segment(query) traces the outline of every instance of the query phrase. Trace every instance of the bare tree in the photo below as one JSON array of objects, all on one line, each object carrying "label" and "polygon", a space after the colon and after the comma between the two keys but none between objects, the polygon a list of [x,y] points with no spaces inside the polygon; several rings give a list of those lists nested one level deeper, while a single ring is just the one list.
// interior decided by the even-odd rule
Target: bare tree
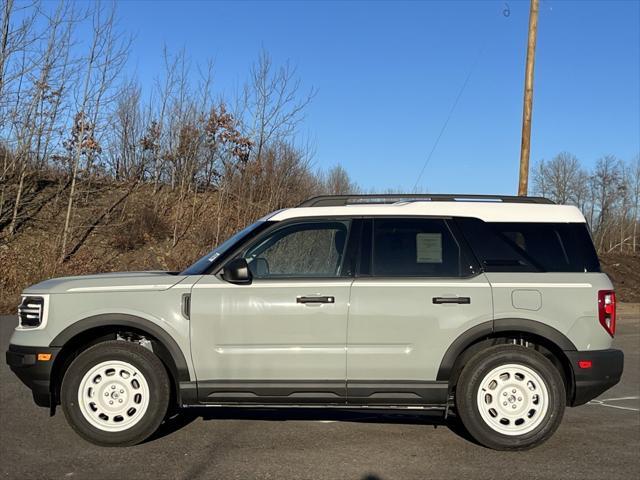
[{"label": "bare tree", "polygon": [[[47,34],[42,40],[42,48],[35,48],[28,61],[23,63],[30,76],[34,78],[29,87],[19,87],[21,93],[17,95],[13,117],[16,143],[14,156],[18,181],[11,220],[8,230],[10,236],[14,234],[19,215],[26,177],[30,169],[41,167],[44,163],[54,130],[58,125],[59,111],[70,69],[69,62],[70,36],[76,20],[69,3],[63,1],[59,3],[53,15],[47,16]],[[23,70],[20,75],[25,76],[27,71]],[[30,42],[35,47],[39,42]],[[35,33],[34,38],[40,38]]]},{"label": "bare tree", "polygon": [[71,183],[62,236],[61,263],[67,259],[67,246],[80,164],[83,158],[87,172],[91,173],[94,160],[96,155],[101,152],[101,148],[96,139],[96,123],[100,116],[103,103],[112,100],[108,97],[108,93],[126,61],[127,43],[115,29],[115,8],[105,9],[98,3],[92,15],[92,39],[84,63],[83,81],[76,110],[75,121],[72,128],[71,137],[68,143],[71,162]]},{"label": "bare tree", "polygon": [[250,74],[250,82],[245,88],[244,96],[245,104],[249,114],[251,127],[250,134],[255,144],[254,154],[257,158],[261,157],[264,147],[270,142],[285,141],[294,134],[299,124],[304,119],[304,111],[315,95],[313,88],[304,95],[301,91],[301,81],[297,76],[296,69],[288,63],[278,68],[274,67],[270,56],[263,50],[256,63],[252,66]]},{"label": "bare tree", "polygon": [[637,250],[638,236],[638,225],[640,222],[639,212],[640,196],[640,154],[635,157],[630,166],[630,190],[633,213],[632,222],[633,220],[632,233],[632,252],[635,254]]},{"label": "bare tree", "polygon": [[143,118],[141,110],[141,87],[135,82],[126,82],[118,92],[112,120],[109,150],[109,166],[116,180],[139,181],[143,179],[146,166],[143,151]]},{"label": "bare tree", "polygon": [[547,198],[549,195],[549,190],[547,184],[547,166],[546,161],[542,159],[534,165],[533,170],[532,176],[533,182],[533,191],[537,194],[543,197]]},{"label": "bare tree", "polygon": [[[153,192],[176,197],[170,202],[155,194],[154,211],[170,215],[173,247],[189,232],[205,205],[202,193],[215,192],[215,230],[212,241],[275,208],[287,206],[328,188],[322,179],[311,172],[312,147],[296,142],[296,132],[315,91],[304,89],[295,69],[290,64],[274,65],[266,51],[260,54],[240,95],[233,99],[213,98],[213,62],[193,68],[184,51],[172,55],[164,48],[165,68],[150,96],[138,82],[120,78],[125,59],[127,42],[117,31],[115,9],[97,3],[80,12],[78,4],[62,0],[53,8],[48,4],[33,3],[28,14],[16,8],[13,0],[2,5],[0,24],[2,96],[0,100],[3,168],[3,191],[0,197],[0,226],[14,233],[20,221],[30,219],[27,210],[33,192],[29,190],[40,174],[53,174],[59,182],[54,198],[66,195],[59,244],[61,262],[68,261],[109,213],[117,209],[123,219],[127,208],[126,196],[138,183],[153,181]],[[124,192],[105,207],[89,208],[93,217],[87,219],[84,212],[94,194],[114,188]],[[333,190],[356,189],[344,171],[336,168],[330,175]],[[89,25],[92,35],[83,37],[75,34],[82,31]],[[19,10],[21,22],[11,21]]]},{"label": "bare tree", "polygon": [[548,162],[542,161],[535,168],[533,177],[535,190],[541,194],[557,203],[564,204],[576,201],[576,194],[579,183],[582,179],[582,171],[579,160],[573,155],[567,152],[562,152]]},{"label": "bare tree", "polygon": [[328,171],[327,177],[325,183],[325,189],[327,193],[337,195],[358,193],[359,189],[357,185],[352,182],[346,170],[341,165],[336,165]]},{"label": "bare tree", "polygon": [[592,178],[593,186],[595,194],[594,202],[597,213],[597,220],[595,220],[595,231],[597,244],[599,249],[603,249],[605,245],[606,236],[613,223],[613,212],[616,200],[621,186],[619,168],[620,162],[614,155],[606,155],[598,159]]}]

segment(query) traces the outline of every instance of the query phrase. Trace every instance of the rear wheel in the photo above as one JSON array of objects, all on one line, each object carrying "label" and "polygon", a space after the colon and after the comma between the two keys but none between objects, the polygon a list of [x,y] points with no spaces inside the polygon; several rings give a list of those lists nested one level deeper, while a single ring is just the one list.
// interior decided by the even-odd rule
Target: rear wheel
[{"label": "rear wheel", "polygon": [[167,411],[170,393],[170,383],[164,366],[155,354],[137,344],[121,341],[108,341],[96,345],[81,353],[70,365],[64,377],[61,389],[61,404],[67,420],[75,431],[86,440],[99,445],[108,446],[125,446],[139,443],[156,431]]},{"label": "rear wheel", "polygon": [[471,358],[462,371],[456,387],[456,407],[463,424],[470,434],[480,443],[488,447],[500,450],[525,450],[543,443],[555,432],[563,416],[566,396],[564,382],[556,367],[545,357],[535,350],[515,345],[499,345],[483,350]]}]

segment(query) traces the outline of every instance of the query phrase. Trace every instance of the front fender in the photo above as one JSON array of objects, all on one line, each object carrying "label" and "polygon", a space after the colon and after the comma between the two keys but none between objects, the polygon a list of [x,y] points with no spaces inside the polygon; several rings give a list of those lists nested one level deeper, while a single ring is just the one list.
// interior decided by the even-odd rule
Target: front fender
[{"label": "front fender", "polygon": [[91,329],[102,327],[110,327],[117,326],[135,328],[147,332],[158,340],[167,350],[171,356],[176,369],[177,380],[181,382],[187,382],[191,381],[191,376],[188,363],[184,354],[173,337],[159,326],[152,322],[140,317],[128,314],[107,313],[95,315],[73,323],[58,334],[50,343],[49,347],[62,347],[70,340],[80,334]]}]

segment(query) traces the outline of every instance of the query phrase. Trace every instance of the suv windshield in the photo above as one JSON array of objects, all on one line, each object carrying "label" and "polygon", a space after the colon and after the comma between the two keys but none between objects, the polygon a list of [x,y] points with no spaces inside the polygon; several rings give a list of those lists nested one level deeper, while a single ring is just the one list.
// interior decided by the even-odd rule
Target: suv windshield
[{"label": "suv windshield", "polygon": [[181,275],[197,275],[206,273],[216,260],[220,258],[235,245],[244,239],[254,235],[263,229],[267,224],[267,222],[263,220],[259,220],[240,231],[236,233],[224,242],[202,257],[181,273]]}]

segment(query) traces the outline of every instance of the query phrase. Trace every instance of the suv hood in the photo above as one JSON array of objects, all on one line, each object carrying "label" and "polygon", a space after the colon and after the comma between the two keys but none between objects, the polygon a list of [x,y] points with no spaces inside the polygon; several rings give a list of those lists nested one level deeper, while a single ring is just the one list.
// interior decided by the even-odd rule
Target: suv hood
[{"label": "suv hood", "polygon": [[77,276],[63,277],[46,280],[25,289],[23,294],[68,293],[79,293],[88,292],[92,293],[122,291],[156,291],[168,289],[183,280],[186,276],[178,275],[163,271],[150,271],[146,272],[119,272]]}]

